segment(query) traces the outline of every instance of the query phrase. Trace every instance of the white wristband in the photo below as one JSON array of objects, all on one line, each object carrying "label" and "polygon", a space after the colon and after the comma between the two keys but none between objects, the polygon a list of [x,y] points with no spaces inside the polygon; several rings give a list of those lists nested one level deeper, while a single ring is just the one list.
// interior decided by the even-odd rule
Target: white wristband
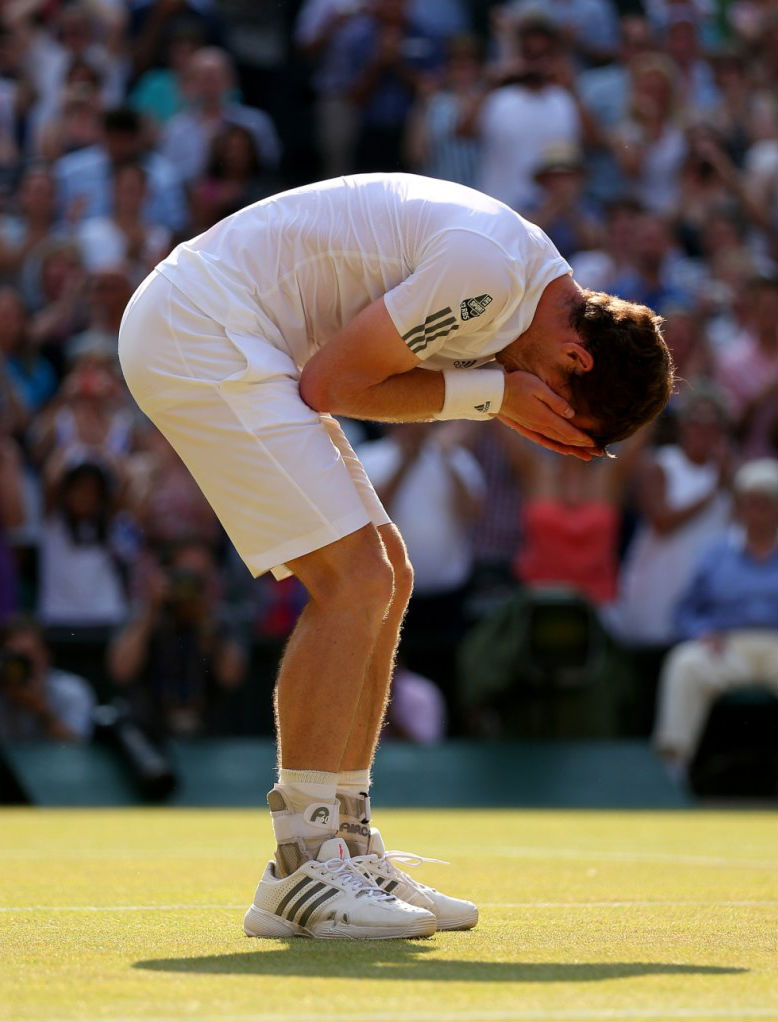
[{"label": "white wristband", "polygon": [[439,420],[461,419],[482,420],[490,419],[500,410],[504,395],[505,375],[502,369],[464,369],[460,370],[443,370],[445,386],[445,395],[443,407],[434,417]]}]

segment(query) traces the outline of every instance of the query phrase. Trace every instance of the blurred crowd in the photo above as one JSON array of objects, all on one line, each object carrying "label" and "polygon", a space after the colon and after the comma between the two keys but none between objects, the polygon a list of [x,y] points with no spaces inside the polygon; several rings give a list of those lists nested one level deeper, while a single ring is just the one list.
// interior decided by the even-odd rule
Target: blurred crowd
[{"label": "blurred crowd", "polygon": [[[420,742],[448,734],[511,737],[520,693],[544,637],[527,633],[501,670],[487,668],[498,644],[482,637],[511,601],[556,606],[564,634],[564,608],[585,607],[588,633],[620,657],[633,708],[612,726],[649,734],[674,764],[689,763],[710,703],[721,690],[752,682],[778,689],[778,461],[778,11],[773,0],[434,0],[222,0],[3,0],[0,4],[0,622],[0,739],[88,737],[91,705],[119,690],[153,730],[180,735],[268,732],[273,664],[305,598],[295,581],[250,580],[177,455],[131,403],[115,355],[122,311],[135,286],[176,243],[278,189],[344,173],[401,169],[460,182],[495,196],[542,226],[574,268],[578,283],[650,305],[663,315],[680,382],[665,416],[595,466],[547,455],[495,424],[447,423],[393,427],[345,422],[347,432],[409,546],[417,580],[396,675],[388,734]],[[742,650],[741,636],[759,637],[759,656]],[[546,679],[565,667],[541,657]],[[488,685],[471,669],[474,648]]]}]

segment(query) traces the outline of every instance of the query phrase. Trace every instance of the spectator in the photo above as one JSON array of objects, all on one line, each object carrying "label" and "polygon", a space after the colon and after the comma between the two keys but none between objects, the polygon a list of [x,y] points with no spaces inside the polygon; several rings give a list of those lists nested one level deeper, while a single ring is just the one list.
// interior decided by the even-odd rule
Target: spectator
[{"label": "spectator", "polygon": [[778,388],[778,276],[752,278],[747,287],[745,328],[719,356],[717,368],[717,379],[725,394],[744,450],[750,456],[774,455],[778,453],[778,432],[776,428]]},{"label": "spectator", "polygon": [[91,455],[79,457],[76,452],[69,460],[62,456],[50,459],[45,472],[47,514],[41,534],[38,616],[45,627],[67,630],[76,635],[83,630],[113,628],[123,623],[127,614],[125,587],[114,550],[114,515],[117,495],[118,479],[106,465]]},{"label": "spectator", "polygon": [[0,374],[5,357],[5,372],[23,409],[17,409],[16,416],[20,427],[28,415],[39,412],[54,395],[57,388],[57,380],[53,367],[36,349],[29,337],[29,318],[20,293],[12,287],[0,287]]},{"label": "spectator", "polygon": [[198,25],[182,22],[172,33],[169,40],[166,66],[152,67],[143,72],[135,84],[130,95],[130,103],[150,124],[155,137],[168,121],[185,107],[189,90],[186,72],[195,51],[202,48],[204,40]]},{"label": "spectator", "polygon": [[126,267],[133,285],[137,285],[171,249],[171,233],[164,225],[144,222],[142,212],[148,196],[147,173],[140,163],[125,163],[113,169],[113,200],[110,215],[92,217],[82,220],[75,231],[84,266],[88,272],[105,271],[122,265]]},{"label": "spectator", "polygon": [[49,652],[39,626],[31,619],[13,616],[0,627],[0,741],[5,742],[32,740],[87,741],[92,733],[95,697],[86,679],[53,667]]},{"label": "spectator", "polygon": [[517,29],[519,54],[509,81],[496,89],[486,97],[475,124],[475,129],[482,145],[482,159],[477,185],[485,192],[521,211],[532,204],[540,191],[533,177],[549,145],[563,143],[579,145],[582,129],[576,103],[568,90],[555,83],[554,79],[562,52],[563,41],[557,28],[549,21],[533,16],[522,21]]},{"label": "spectator", "polygon": [[132,618],[114,640],[109,651],[109,669],[115,683],[127,689],[128,699],[138,719],[154,733],[188,736],[217,731],[224,727],[224,697],[238,688],[244,681],[246,662],[244,651],[218,613],[219,585],[218,571],[211,549],[199,541],[186,541],[175,547],[164,569],[155,563],[148,566],[144,595]]},{"label": "spectator", "polygon": [[472,36],[458,36],[448,41],[446,64],[439,82],[434,78],[422,78],[415,103],[410,113],[406,143],[409,167],[420,173],[474,187],[480,155],[480,147],[476,138],[462,134],[462,127],[471,117],[475,106],[481,102],[485,85],[479,42]]},{"label": "spectator", "polygon": [[106,462],[113,462],[129,454],[134,446],[134,415],[119,377],[115,344],[95,334],[84,334],[72,354],[71,370],[65,378],[55,400],[38,419],[31,434],[32,453],[37,464],[45,466],[51,457],[66,459],[81,456],[85,451]]},{"label": "spectator", "polygon": [[36,155],[50,163],[71,152],[98,144],[101,136],[102,124],[102,112],[96,83],[81,81],[68,81],[61,96],[61,107],[37,128]]},{"label": "spectator", "polygon": [[609,281],[614,293],[628,300],[645,304],[660,311],[669,306],[692,308],[703,286],[703,273],[700,266],[683,255],[675,241],[670,223],[663,217],[643,211],[634,220],[630,256],[626,265]]},{"label": "spectator", "polygon": [[595,290],[602,290],[612,294],[616,291],[616,282],[628,274],[637,272],[634,263],[634,246],[635,234],[642,208],[637,201],[627,198],[611,200],[605,207],[604,222],[598,247],[580,251],[571,255],[570,260],[575,279],[583,286]]},{"label": "spectator", "polygon": [[408,669],[403,663],[398,662],[392,681],[385,728],[381,738],[407,741],[423,745],[439,742],[445,738],[447,725],[447,714],[445,700],[439,688],[431,680]]},{"label": "spectator", "polygon": [[294,40],[299,52],[312,68],[311,87],[314,94],[314,115],[317,145],[321,158],[322,173],[325,179],[353,172],[358,123],[357,109],[349,94],[351,75],[348,57],[350,52],[352,35],[360,32],[359,21],[366,16],[361,11],[361,4],[348,0],[303,0],[294,27]]},{"label": "spectator", "polygon": [[355,170],[364,172],[402,168],[404,139],[408,117],[422,76],[438,73],[443,64],[444,54],[441,38],[419,27],[412,21],[407,0],[372,0],[369,15],[356,23],[348,41],[347,65],[350,70],[349,95],[358,112],[358,120],[355,155]]},{"label": "spectator", "polygon": [[722,529],[729,516],[728,478],[731,455],[723,407],[713,393],[700,390],[688,395],[680,414],[678,444],[661,447],[648,453],[636,476],[638,508],[643,518],[632,540],[621,572],[618,598],[607,610],[606,619],[618,638],[630,646],[671,644],[676,638],[673,611],[676,601],[687,585],[699,554]]},{"label": "spectator", "polygon": [[601,65],[614,54],[618,41],[618,22],[616,8],[611,0],[514,0],[509,0],[505,8],[516,20],[535,13],[551,19],[567,37],[577,57],[587,64]]},{"label": "spectator", "polygon": [[593,206],[583,196],[586,177],[582,153],[574,147],[559,145],[547,148],[533,177],[542,190],[537,203],[529,209],[527,216],[547,233],[564,258],[568,258],[579,251],[595,248],[601,235],[599,219]]},{"label": "spectator", "polygon": [[472,577],[474,557],[470,527],[480,510],[483,496],[483,480],[478,464],[462,443],[467,431],[466,423],[444,424],[407,423],[392,427],[385,438],[359,445],[358,455],[379,496],[403,534],[415,576],[415,589],[404,627],[402,651],[408,666],[450,690],[453,678],[453,648],[462,626],[464,601]]},{"label": "spectator", "polygon": [[[2,409],[0,405],[0,478],[2,482],[0,489],[0,624],[17,608],[16,571],[13,554],[6,537],[7,530],[20,526],[24,519],[23,484],[20,453],[17,446],[4,428],[2,418]],[[0,363],[0,374],[3,367]]]},{"label": "spectator", "polygon": [[72,218],[108,215],[112,208],[112,185],[114,169],[121,164],[132,161],[140,162],[146,171],[148,179],[148,196],[144,210],[144,219],[150,224],[160,224],[172,231],[180,231],[186,223],[186,212],[178,162],[170,162],[161,154],[147,149],[140,118],[136,111],[123,107],[109,110],[103,115],[103,130],[100,142],[61,157],[54,166],[61,216],[67,214]]},{"label": "spectator", "polygon": [[740,686],[759,684],[778,692],[778,460],[762,459],[745,463],[735,475],[734,484],[740,530],[724,535],[701,557],[688,587],[683,593],[675,613],[676,633],[681,642],[669,654],[662,670],[653,743],[677,775],[684,776],[700,740],[709,709],[717,696]]},{"label": "spectator", "polygon": [[141,433],[139,451],[131,460],[129,467],[132,474],[133,504],[135,518],[147,544],[152,550],[161,551],[186,539],[197,539],[215,548],[220,540],[221,534],[218,520],[193,478],[167,440],[149,424]]},{"label": "spectator", "polygon": [[40,253],[45,243],[66,233],[64,229],[55,225],[56,213],[56,197],[55,184],[50,171],[41,164],[33,164],[22,173],[16,195],[15,209],[0,218],[0,276],[23,287],[29,301],[40,258]]},{"label": "spectator", "polygon": [[575,590],[597,607],[611,602],[616,596],[618,578],[621,511],[636,461],[651,438],[651,428],[642,430],[619,447],[618,457],[589,466],[571,459],[540,453],[518,434],[506,432],[501,439],[521,486],[522,496],[521,518],[522,538],[514,559],[514,572],[525,586],[563,585]]},{"label": "spectator", "polygon": [[277,181],[262,168],[254,137],[245,127],[235,124],[224,127],[211,141],[208,163],[202,176],[193,182],[189,192],[192,229],[198,233],[208,228],[227,215],[268,195],[274,190]]},{"label": "spectator", "polygon": [[720,97],[716,87],[714,73],[709,63],[700,57],[700,28],[698,20],[691,6],[680,4],[669,16],[664,27],[663,50],[672,61],[678,77],[678,86],[686,108],[692,114],[706,113],[715,107]]},{"label": "spectator", "polygon": [[667,59],[657,54],[645,54],[635,59],[631,67],[632,87],[629,107],[625,118],[615,129],[610,138],[610,145],[618,163],[627,180],[630,193],[647,209],[657,214],[667,214],[677,206],[679,177],[686,151],[686,143],[679,117],[680,94],[675,69]]},{"label": "spectator", "polygon": [[211,141],[228,125],[240,125],[252,134],[260,166],[266,174],[276,173],[280,162],[281,146],[273,122],[267,114],[257,109],[241,105],[232,98],[235,87],[234,74],[230,58],[225,52],[216,48],[204,48],[193,52],[186,72],[189,79],[189,106],[171,118],[166,125],[161,140],[161,151],[186,184],[191,182],[206,169]]}]

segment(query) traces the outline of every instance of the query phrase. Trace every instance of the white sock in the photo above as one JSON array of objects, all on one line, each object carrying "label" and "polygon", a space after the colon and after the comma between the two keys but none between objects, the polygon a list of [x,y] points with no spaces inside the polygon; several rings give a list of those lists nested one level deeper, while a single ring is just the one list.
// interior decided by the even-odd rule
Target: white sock
[{"label": "white sock", "polygon": [[289,808],[296,813],[303,812],[307,806],[314,802],[324,802],[331,803],[335,801],[338,774],[334,773],[314,771],[290,770],[279,767],[279,779],[274,788],[282,793]]},{"label": "white sock", "polygon": [[342,771],[337,774],[337,790],[349,795],[369,794],[371,781],[370,772],[370,767],[361,770],[347,771]]}]

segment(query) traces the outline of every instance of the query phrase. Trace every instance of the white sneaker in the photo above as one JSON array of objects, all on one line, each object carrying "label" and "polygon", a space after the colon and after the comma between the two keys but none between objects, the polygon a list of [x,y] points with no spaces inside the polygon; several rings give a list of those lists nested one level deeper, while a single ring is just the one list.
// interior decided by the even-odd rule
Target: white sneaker
[{"label": "white sneaker", "polygon": [[432,912],[409,904],[380,889],[355,868],[343,839],[335,837],[323,842],[316,860],[308,860],[287,877],[278,878],[275,873],[275,862],[269,863],[255,893],[254,901],[244,917],[244,931],[248,936],[272,938],[307,936],[322,938],[376,939],[429,936],[436,931],[436,918]]},{"label": "white sneaker", "polygon": [[402,851],[386,851],[379,831],[372,827],[367,854],[354,857],[352,861],[364,876],[370,879],[383,891],[393,894],[407,904],[427,909],[435,914],[438,930],[460,930],[473,928],[478,920],[478,909],[472,902],[448,896],[429,886],[417,881],[395,866],[394,862],[400,862],[407,866],[417,866],[424,862],[443,862],[443,860],[429,858]]}]

